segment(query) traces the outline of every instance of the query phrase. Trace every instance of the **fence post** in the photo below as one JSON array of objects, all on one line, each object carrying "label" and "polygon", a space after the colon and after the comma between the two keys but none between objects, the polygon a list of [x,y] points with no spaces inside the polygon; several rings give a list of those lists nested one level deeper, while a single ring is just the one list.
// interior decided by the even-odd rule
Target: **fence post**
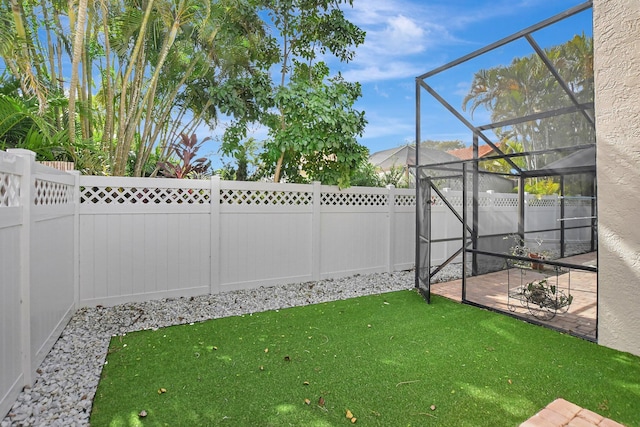
[{"label": "fence post", "polygon": [[74,176],[74,237],[73,235],[74,247],[73,262],[74,270],[73,274],[74,280],[74,311],[78,308],[80,296],[80,279],[79,275],[80,269],[79,242],[79,229],[80,225],[79,222],[80,200],[80,171],[67,171]]},{"label": "fence post", "polygon": [[33,171],[35,160],[35,153],[31,151],[23,149],[9,149],[7,152],[20,157],[23,164],[23,173],[20,179],[20,204],[22,208],[22,225],[20,231],[20,295],[21,305],[20,309],[21,315],[21,343],[22,369],[24,381],[24,385],[31,385],[32,381],[31,362],[32,358],[31,349],[30,294],[30,241],[31,237],[30,233],[32,220],[31,215],[31,208],[33,181]]},{"label": "fence post", "polygon": [[312,280],[317,281],[321,279],[322,264],[321,255],[321,188],[322,186],[320,182],[314,180],[313,185],[313,199],[312,224],[312,248],[311,253],[312,259],[311,272]]},{"label": "fence post", "polygon": [[210,188],[210,290],[210,294],[216,294],[220,292],[220,206],[220,197],[221,181],[220,176],[212,176]]},{"label": "fence post", "polygon": [[395,227],[396,219],[395,221],[396,211],[395,206],[396,190],[394,184],[390,184],[387,186],[388,192],[388,220],[387,233],[388,241],[387,272],[392,273],[395,269],[395,238],[396,232]]}]

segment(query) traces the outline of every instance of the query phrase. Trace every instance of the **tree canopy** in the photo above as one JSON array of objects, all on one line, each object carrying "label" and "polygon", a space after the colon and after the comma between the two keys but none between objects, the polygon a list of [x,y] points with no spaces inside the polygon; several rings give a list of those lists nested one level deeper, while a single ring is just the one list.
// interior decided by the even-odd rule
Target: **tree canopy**
[{"label": "tree canopy", "polygon": [[138,176],[158,173],[170,160],[178,161],[181,135],[191,135],[203,125],[215,127],[221,114],[235,119],[225,134],[222,152],[242,159],[249,125],[268,126],[270,138],[252,146],[261,146],[262,175],[272,173],[277,181],[283,176],[290,181],[318,179],[331,184],[349,185],[349,178],[367,153],[354,139],[365,129],[364,113],[355,110],[352,105],[361,94],[359,84],[345,81],[340,75],[332,75],[324,62],[315,61],[319,55],[332,54],[343,62],[353,58],[355,46],[363,42],[365,33],[346,19],[340,7],[351,6],[351,0],[215,0],[209,3],[193,0],[75,0],[71,2],[0,0],[0,58],[7,68],[0,78],[0,91],[5,97],[0,106],[0,113],[14,118],[0,122],[17,124],[10,129],[0,129],[0,148],[19,146],[34,148],[34,139],[25,137],[37,129],[41,136],[39,155],[80,162],[86,172]]}]

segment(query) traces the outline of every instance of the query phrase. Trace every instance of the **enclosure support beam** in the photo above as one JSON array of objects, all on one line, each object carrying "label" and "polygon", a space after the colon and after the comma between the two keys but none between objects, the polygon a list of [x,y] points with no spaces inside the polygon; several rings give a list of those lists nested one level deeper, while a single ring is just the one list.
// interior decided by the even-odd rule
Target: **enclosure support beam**
[{"label": "enclosure support beam", "polygon": [[467,266],[467,252],[466,248],[467,240],[467,228],[468,230],[467,221],[468,221],[467,214],[467,193],[466,189],[467,175],[467,163],[463,163],[462,168],[463,189],[462,194],[462,220],[463,224],[462,231],[462,287],[461,299],[464,303],[466,300],[466,288]]},{"label": "enclosure support beam", "polygon": [[[565,181],[564,176],[560,176],[560,218],[565,219]],[[564,258],[565,254],[565,240],[566,236],[565,225],[565,221],[561,221],[560,238],[560,258]]]},{"label": "enclosure support beam", "polygon": [[[574,105],[579,108],[580,107],[580,103],[573,92],[559,74],[542,48],[537,43],[530,34],[526,34],[525,38],[533,48],[557,81],[560,86],[571,100]],[[585,109],[579,109],[588,122],[591,124],[592,128],[595,128],[595,119],[589,115]]]},{"label": "enclosure support beam", "polygon": [[[479,143],[477,134],[473,134],[473,173],[472,177],[473,181],[472,186],[473,195],[472,206],[472,233],[471,237],[472,241],[472,248],[477,251],[478,247],[478,238],[479,232],[478,228],[479,214],[479,165],[478,161],[479,153]],[[478,257],[475,251],[472,255],[472,275],[477,277],[478,271]]]},{"label": "enclosure support beam", "polygon": [[592,7],[593,1],[589,0],[584,3],[573,7],[556,15],[500,40],[450,62],[427,73],[420,75],[417,79],[425,79],[479,56],[505,45],[526,35],[537,31]]},{"label": "enclosure support beam", "polygon": [[518,178],[518,234],[520,237],[522,242],[524,243],[525,233],[525,199],[524,195],[525,179],[521,174]]},{"label": "enclosure support beam", "polygon": [[596,198],[597,190],[597,181],[595,173],[592,180],[591,191],[591,217],[592,215],[591,224],[591,244],[590,249],[592,252],[597,250],[597,196]]},{"label": "enclosure support beam", "polygon": [[520,167],[512,161],[509,157],[505,157],[505,154],[483,133],[463,116],[423,80],[418,80],[418,84],[422,87],[450,112],[462,123],[476,135],[483,139],[483,141],[502,157],[514,169],[519,173],[522,172]]},{"label": "enclosure support beam", "polygon": [[[420,86],[416,80],[415,95],[415,110],[416,132],[415,136],[416,146],[415,172],[416,194],[416,214],[415,223],[416,229],[415,252],[415,287],[420,289],[420,277],[421,255],[420,251],[421,245],[420,241],[421,211],[421,194],[420,190],[421,184],[420,153],[421,122],[420,117],[421,106],[420,99]],[[426,301],[429,301],[428,296]]]}]

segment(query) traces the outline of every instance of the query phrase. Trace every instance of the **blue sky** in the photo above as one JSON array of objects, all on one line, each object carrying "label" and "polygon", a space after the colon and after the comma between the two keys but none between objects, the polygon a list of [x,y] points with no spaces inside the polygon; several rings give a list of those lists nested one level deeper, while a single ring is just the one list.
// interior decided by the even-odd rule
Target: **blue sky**
[{"label": "blue sky", "polygon": [[[584,2],[580,0],[379,0],[370,1],[355,0],[353,9],[348,12],[349,18],[367,32],[366,42],[359,48],[355,61],[339,67],[347,79],[362,82],[364,94],[357,106],[365,111],[369,123],[360,142],[369,148],[370,153],[415,141],[415,77]],[[453,106],[459,108],[470,86],[474,71],[478,68],[508,63],[515,57],[534,53],[527,43],[521,42],[512,49],[504,48],[492,54],[483,62],[477,61],[459,70],[455,69],[441,75],[436,82],[429,81]],[[449,112],[429,100],[429,95],[423,91],[421,95],[424,107],[422,138],[439,140],[458,139],[470,144],[471,134],[459,125]],[[571,18],[565,23],[539,32],[533,36],[543,47],[559,44],[582,32],[592,35],[592,13],[588,10]],[[483,120],[476,114],[474,122]]]},{"label": "blue sky", "polygon": [[[345,13],[350,20],[367,32],[365,43],[358,48],[355,60],[346,65],[326,58],[333,72],[341,71],[346,80],[362,82],[363,94],[356,107],[366,112],[368,125],[360,142],[374,152],[402,145],[415,140],[415,77],[584,2],[580,0],[354,0],[353,9],[346,8]],[[488,57],[442,75],[429,83],[455,107],[459,108],[472,80],[473,73],[479,69],[509,63],[515,56],[525,56],[534,52],[525,41],[497,50]],[[423,124],[422,139],[450,140],[460,139],[469,144],[472,135],[458,124],[449,112],[427,101],[428,94],[423,91]],[[592,34],[592,15],[590,9],[567,20],[562,24],[536,33],[534,37],[542,47],[552,46],[568,40],[575,34]],[[477,112],[473,121],[486,123],[488,115]],[[256,129],[254,135],[258,139],[264,139],[263,129]]]}]

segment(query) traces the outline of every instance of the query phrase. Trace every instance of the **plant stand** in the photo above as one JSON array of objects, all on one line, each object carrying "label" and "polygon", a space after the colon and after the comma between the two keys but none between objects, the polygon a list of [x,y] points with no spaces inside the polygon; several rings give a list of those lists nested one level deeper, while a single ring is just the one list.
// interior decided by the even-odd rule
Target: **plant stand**
[{"label": "plant stand", "polygon": [[[518,306],[525,308],[534,317],[540,320],[551,320],[559,313],[566,313],[574,299],[570,292],[570,270],[565,268],[536,264],[535,268],[521,262],[510,262],[508,271],[508,297],[507,306],[510,311],[515,312]],[[566,284],[560,285],[560,276],[566,277]]]}]

